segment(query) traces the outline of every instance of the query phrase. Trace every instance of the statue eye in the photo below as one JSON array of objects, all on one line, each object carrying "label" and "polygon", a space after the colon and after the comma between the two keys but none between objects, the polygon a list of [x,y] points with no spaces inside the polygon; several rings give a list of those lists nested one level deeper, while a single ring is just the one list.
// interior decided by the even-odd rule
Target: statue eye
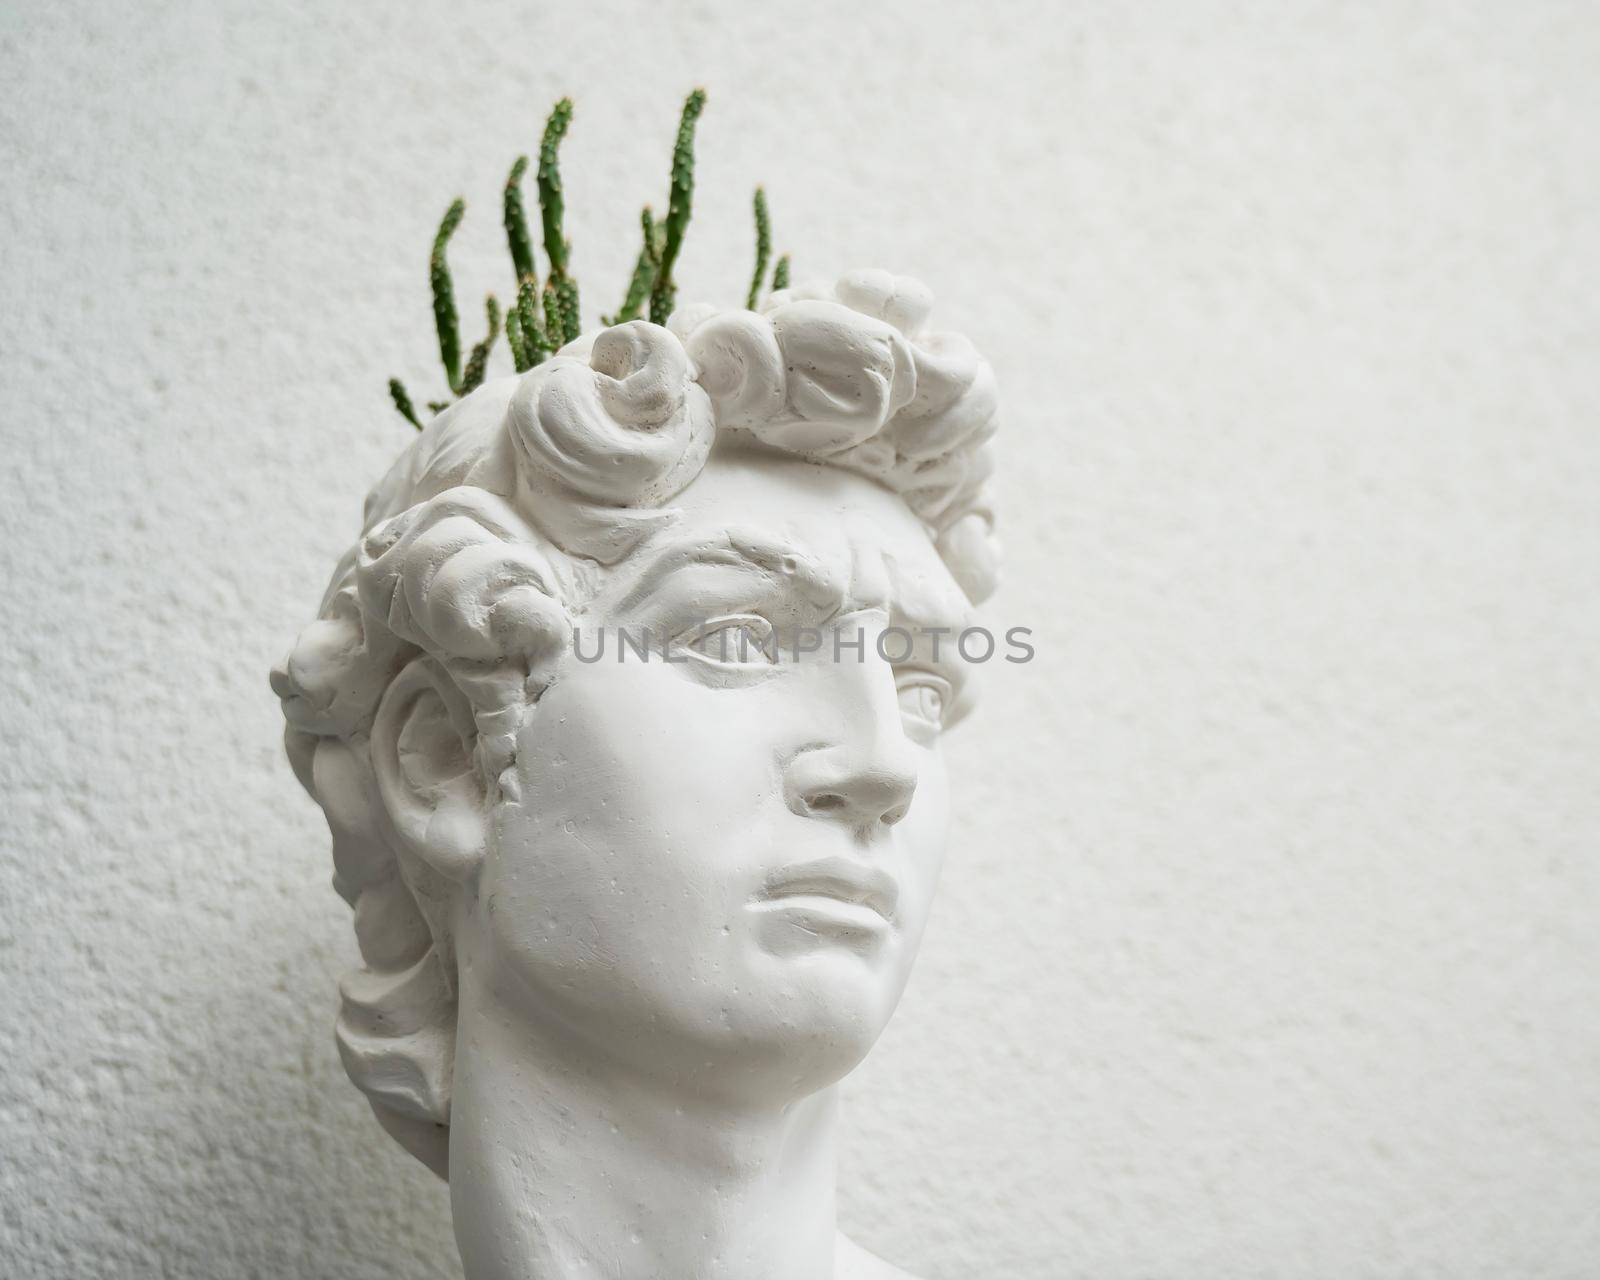
[{"label": "statue eye", "polygon": [[710,621],[686,635],[678,642],[686,649],[714,662],[735,665],[771,664],[777,662],[778,652],[771,623],[757,615],[739,615]]},{"label": "statue eye", "polygon": [[950,699],[949,684],[940,678],[924,672],[918,672],[901,678],[898,684],[900,709],[907,721],[917,727],[935,732],[942,730],[945,711]]}]

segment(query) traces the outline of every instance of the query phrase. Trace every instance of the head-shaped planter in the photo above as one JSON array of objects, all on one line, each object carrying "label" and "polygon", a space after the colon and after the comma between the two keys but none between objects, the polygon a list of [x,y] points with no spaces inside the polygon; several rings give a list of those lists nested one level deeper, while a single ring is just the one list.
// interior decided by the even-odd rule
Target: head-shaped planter
[{"label": "head-shaped planter", "polygon": [[273,680],[288,719],[288,755],[332,828],[336,888],[352,905],[364,967],[345,978],[336,1038],[347,1069],[392,1137],[450,1182],[456,1231],[469,1280],[578,1276],[767,1278],[900,1275],[834,1235],[832,1086],[864,1057],[894,1010],[918,946],[943,853],[948,798],[939,735],[971,701],[954,637],[992,586],[995,554],[984,490],[997,397],[990,368],[963,339],[924,329],[932,299],[915,281],[862,271],[829,288],[779,291],[760,312],[680,308],[669,330],[637,320],[580,339],[528,373],[487,383],[435,419],[367,498],[362,536],[338,566],[319,613]]}]

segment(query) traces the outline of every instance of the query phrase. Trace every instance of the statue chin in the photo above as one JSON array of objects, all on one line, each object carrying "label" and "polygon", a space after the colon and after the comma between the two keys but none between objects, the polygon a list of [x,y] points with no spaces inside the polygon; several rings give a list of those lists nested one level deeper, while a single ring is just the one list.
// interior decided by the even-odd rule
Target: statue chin
[{"label": "statue chin", "polygon": [[933,901],[949,818],[941,735],[971,706],[974,665],[955,645],[993,581],[992,515],[983,496],[995,404],[989,367],[961,340],[923,329],[932,300],[912,282],[864,271],[827,288],[784,291],[759,312],[684,308],[669,329],[634,321],[581,339],[519,377],[488,382],[432,422],[369,497],[363,539],[339,565],[320,614],[275,676],[297,774],[329,816],[338,889],[353,906],[364,966],[344,981],[337,1037],[346,1067],[390,1135],[450,1182],[457,1240],[469,1280],[578,1276],[812,1280],[905,1276],[836,1233],[834,1085],[870,1051],[903,993]]}]

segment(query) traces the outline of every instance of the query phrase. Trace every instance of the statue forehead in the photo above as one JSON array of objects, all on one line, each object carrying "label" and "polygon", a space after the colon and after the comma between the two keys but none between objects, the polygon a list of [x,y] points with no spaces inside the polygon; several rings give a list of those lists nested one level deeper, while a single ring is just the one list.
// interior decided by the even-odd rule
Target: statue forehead
[{"label": "statue forehead", "polygon": [[873,481],[842,468],[759,450],[735,446],[716,449],[698,476],[669,503],[681,513],[673,525],[676,532],[713,530],[720,525],[789,529],[821,544],[837,541],[875,542],[905,550],[932,548],[928,532],[901,498]]},{"label": "statue forehead", "polygon": [[647,589],[672,569],[691,559],[780,568],[807,594],[858,606],[893,605],[897,611],[943,624],[964,619],[971,608],[938,553],[926,528],[900,497],[870,480],[839,468],[748,449],[717,449],[700,475],[672,501],[676,517],[634,555],[634,590]]}]

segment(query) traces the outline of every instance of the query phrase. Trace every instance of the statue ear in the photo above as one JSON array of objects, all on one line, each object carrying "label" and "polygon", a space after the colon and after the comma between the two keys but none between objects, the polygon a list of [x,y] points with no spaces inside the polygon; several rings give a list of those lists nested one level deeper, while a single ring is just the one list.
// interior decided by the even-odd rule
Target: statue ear
[{"label": "statue ear", "polygon": [[465,881],[477,867],[486,845],[489,804],[473,755],[477,732],[469,704],[435,659],[417,657],[394,678],[381,699],[371,734],[371,758],[381,799],[396,832],[411,852],[448,880]]}]

